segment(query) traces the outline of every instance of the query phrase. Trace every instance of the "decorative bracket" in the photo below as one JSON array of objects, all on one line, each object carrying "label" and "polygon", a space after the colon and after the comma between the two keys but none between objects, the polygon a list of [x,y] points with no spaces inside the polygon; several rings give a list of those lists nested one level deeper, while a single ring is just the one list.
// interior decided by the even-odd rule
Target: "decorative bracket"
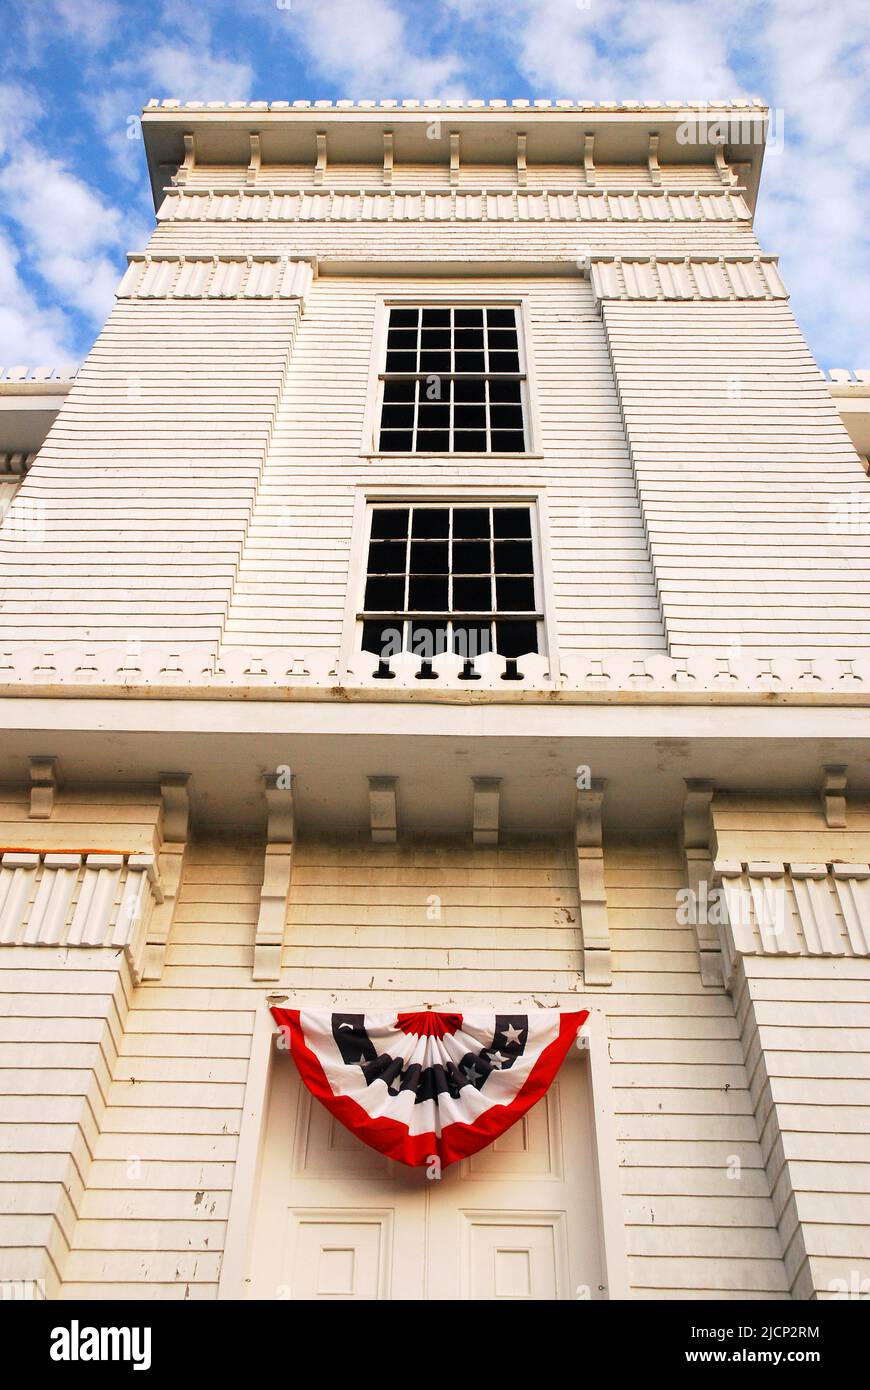
[{"label": "decorative bracket", "polygon": [[180,185],[187,183],[190,173],[194,168],[196,164],[195,139],[192,133],[183,134],[184,158],[175,175],[175,184]]},{"label": "decorative bracket", "polygon": [[602,816],[605,782],[593,778],[591,788],[577,791],[575,818],[575,834],[578,886],[584,959],[584,979],[588,985],[612,985],[612,964],[604,870]]},{"label": "decorative bracket", "polygon": [[831,828],[845,828],[847,824],[846,814],[847,810],[846,794],[847,790],[847,767],[843,765],[823,765],[820,789],[820,798],[827,826]]},{"label": "decorative bracket", "polygon": [[450,168],[449,181],[451,186],[456,186],[459,182],[460,138],[459,133],[451,133],[449,136]]},{"label": "decorative bracket", "polygon": [[499,835],[500,791],[501,778],[473,777],[473,844],[478,845],[494,845],[498,843]]},{"label": "decorative bracket", "polygon": [[383,142],[383,181],[385,185],[389,185],[393,183],[394,160],[393,131],[388,131],[384,133]]},{"label": "decorative bracket", "polygon": [[726,186],[733,186],[737,181],[736,176],[729,166],[722,146],[717,146],[715,152],[715,166],[719,175],[721,183]]},{"label": "decorative bracket", "polygon": [[659,138],[659,134],[651,134],[649,138],[648,166],[652,183],[657,186],[660,186],[662,181],[661,171],[658,158]]},{"label": "decorative bracket", "polygon": [[712,834],[711,805],[716,785],[712,781],[687,779],[682,818],[682,847],[692,909],[691,918],[695,931],[702,985],[721,988],[723,981],[722,963],[719,937],[715,925],[708,920],[713,880]]},{"label": "decorative bracket", "polygon": [[595,137],[591,134],[586,134],[584,141],[584,152],[583,159],[585,175],[587,185],[596,185],[596,176],[594,162],[594,143]]},{"label": "decorative bracket", "polygon": [[190,813],[190,775],[185,773],[165,773],[160,775],[161,808],[160,827],[161,843],[157,859],[162,887],[162,896],[151,916],[146,940],[143,969],[143,978],[147,980],[159,979],[162,975],[166,948],[170,935],[182,879],[189,831]]},{"label": "decorative bracket", "polygon": [[33,755],[30,760],[30,779],[31,783],[29,817],[33,819],[49,819],[53,812],[56,793],[60,783],[59,764],[56,757],[42,755]]},{"label": "decorative bracket", "polygon": [[373,843],[397,843],[397,776],[368,776],[371,836]]},{"label": "decorative bracket", "polygon": [[316,159],[314,171],[314,184],[323,184],[325,179],[327,164],[327,138],[325,132],[320,132],[316,134]]},{"label": "decorative bracket", "polygon": [[523,187],[527,185],[527,135],[522,133],[517,135],[517,178],[518,186]]},{"label": "decorative bracket", "polygon": [[288,768],[275,773],[265,774],[263,780],[267,812],[267,839],[264,856],[264,870],[254,948],[253,979],[276,981],[280,975],[280,966],[291,881],[295,823],[293,776]]},{"label": "decorative bracket", "polygon": [[250,133],[250,161],[247,169],[246,178],[247,185],[255,184],[261,169],[261,137],[259,133]]}]

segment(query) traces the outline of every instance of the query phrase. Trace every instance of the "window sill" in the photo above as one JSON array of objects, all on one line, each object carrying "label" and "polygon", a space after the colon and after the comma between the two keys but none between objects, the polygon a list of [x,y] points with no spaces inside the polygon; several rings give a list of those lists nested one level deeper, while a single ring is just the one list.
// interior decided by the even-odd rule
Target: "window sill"
[{"label": "window sill", "polygon": [[545,455],[539,452],[503,453],[477,453],[471,454],[455,453],[451,454],[418,452],[394,452],[360,451],[359,457],[365,459],[390,460],[419,460],[423,459],[444,462],[468,462],[516,460],[528,460],[539,461],[544,459]]}]

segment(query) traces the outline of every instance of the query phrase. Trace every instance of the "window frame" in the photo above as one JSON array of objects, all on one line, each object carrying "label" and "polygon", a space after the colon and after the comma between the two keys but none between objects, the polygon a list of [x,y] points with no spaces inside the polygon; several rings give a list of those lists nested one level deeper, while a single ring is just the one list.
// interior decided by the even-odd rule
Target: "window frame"
[{"label": "window frame", "polygon": [[[477,291],[473,294],[433,295],[407,292],[377,296],[366,402],[360,453],[362,457],[387,460],[428,458],[442,460],[468,459],[494,461],[540,458],[539,440],[540,434],[536,403],[535,375],[532,355],[527,295],[486,294]],[[520,368],[521,393],[526,447],[523,451],[474,452],[383,451],[378,448],[384,381],[397,375],[385,372],[387,335],[391,308],[511,308],[516,311]],[[515,374],[491,373],[493,377],[511,379]]]},{"label": "window frame", "polygon": [[[535,611],[524,616],[538,623],[539,647],[537,655],[548,660],[551,677],[557,680],[559,671],[555,600],[552,579],[550,528],[545,486],[525,488],[474,487],[443,483],[435,486],[404,486],[388,487],[360,484],[356,486],[349,574],[341,641],[340,668],[345,670],[364,655],[376,663],[374,653],[362,653],[362,625],[367,613],[364,604],[372,511],[379,506],[454,506],[527,507],[531,514],[531,534],[534,571]],[[390,613],[370,615],[388,622]],[[428,615],[420,614],[420,621],[425,622]],[[494,612],[488,615],[491,621],[497,617]]]}]

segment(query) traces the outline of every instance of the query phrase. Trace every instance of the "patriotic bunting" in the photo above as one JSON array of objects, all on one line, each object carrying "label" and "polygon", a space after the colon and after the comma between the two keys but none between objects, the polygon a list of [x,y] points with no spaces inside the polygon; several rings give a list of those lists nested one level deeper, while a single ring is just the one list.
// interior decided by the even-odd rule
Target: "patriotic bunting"
[{"label": "patriotic bunting", "polygon": [[418,1167],[437,1158],[442,1168],[483,1148],[503,1133],[545,1094],[588,1013],[541,1009],[528,1014],[403,1013],[378,1017],[358,1012],[328,1013],[272,1007],[273,1014],[308,1090],[343,1124],[368,1145],[399,1162]]}]

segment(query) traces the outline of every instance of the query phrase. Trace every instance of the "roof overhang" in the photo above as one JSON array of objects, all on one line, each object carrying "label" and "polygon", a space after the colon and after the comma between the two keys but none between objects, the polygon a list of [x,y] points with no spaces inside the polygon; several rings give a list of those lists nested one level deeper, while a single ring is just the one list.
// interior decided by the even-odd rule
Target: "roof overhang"
[{"label": "roof overhang", "polygon": [[40,449],[70,389],[70,381],[52,380],[48,381],[0,381],[0,454],[13,453],[34,454]]},{"label": "roof overhang", "polygon": [[142,127],[155,205],[159,207],[168,167],[184,160],[184,135],[193,135],[198,163],[248,165],[251,135],[259,135],[262,165],[315,163],[317,134],[326,134],[329,163],[382,165],[385,133],[392,133],[395,163],[440,164],[448,160],[449,134],[460,136],[460,160],[474,164],[516,166],[518,133],[527,135],[526,156],[529,164],[582,164],[586,136],[594,136],[595,163],[635,165],[647,163],[652,135],[658,136],[657,158],[663,164],[712,163],[717,149],[723,148],[728,162],[741,165],[741,184],[750,207],[755,205],[768,123],[768,108],[761,102],[711,103],[636,103],[585,105],[570,103],[448,103],[306,103],[300,107],[286,102],[212,103],[151,102],[143,111]]}]

